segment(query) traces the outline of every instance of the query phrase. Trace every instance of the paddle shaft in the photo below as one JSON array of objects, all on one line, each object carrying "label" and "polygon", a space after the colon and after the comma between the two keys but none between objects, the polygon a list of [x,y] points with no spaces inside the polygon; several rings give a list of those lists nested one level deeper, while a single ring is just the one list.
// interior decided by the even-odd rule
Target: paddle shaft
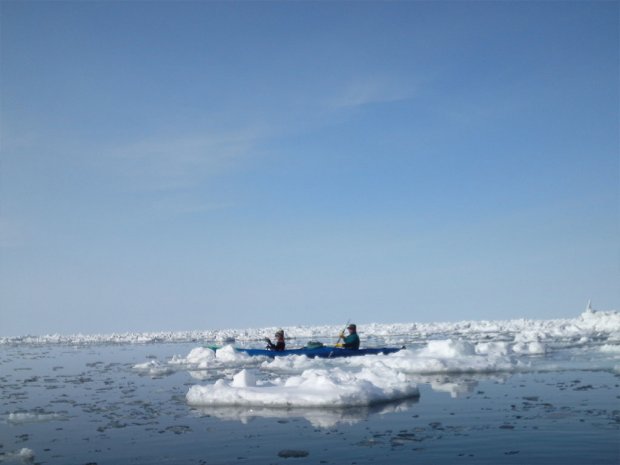
[{"label": "paddle shaft", "polygon": [[347,328],[349,326],[350,320],[347,320],[347,322],[345,326],[341,332],[340,333],[337,341],[336,344],[338,344],[343,337],[344,332]]}]

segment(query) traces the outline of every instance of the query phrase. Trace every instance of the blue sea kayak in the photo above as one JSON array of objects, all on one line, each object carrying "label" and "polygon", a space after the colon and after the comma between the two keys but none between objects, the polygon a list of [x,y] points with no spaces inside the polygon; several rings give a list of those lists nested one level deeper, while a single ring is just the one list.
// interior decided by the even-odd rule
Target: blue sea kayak
[{"label": "blue sea kayak", "polygon": [[237,351],[245,353],[251,356],[257,356],[276,357],[292,355],[304,355],[311,358],[327,358],[344,357],[395,353],[402,349],[398,348],[365,348],[356,350],[334,347],[323,346],[316,348],[303,348],[280,351],[276,351],[265,349],[254,349],[236,348]]}]

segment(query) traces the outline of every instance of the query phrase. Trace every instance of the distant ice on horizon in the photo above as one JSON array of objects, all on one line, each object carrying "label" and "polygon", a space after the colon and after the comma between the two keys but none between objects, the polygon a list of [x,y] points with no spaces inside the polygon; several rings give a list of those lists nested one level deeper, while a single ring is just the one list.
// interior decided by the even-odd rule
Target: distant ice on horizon
[{"label": "distant ice on horizon", "polygon": [[[358,324],[358,333],[368,342],[368,346],[372,346],[375,338],[382,343],[398,344],[399,340],[416,338],[420,340],[439,339],[451,336],[474,340],[481,338],[491,340],[504,337],[511,338],[516,334],[521,342],[530,342],[579,337],[591,337],[600,331],[611,335],[616,333],[615,339],[620,341],[620,311],[596,311],[588,304],[587,309],[576,318],[543,320],[522,319],[504,320],[478,320],[454,322],[413,323],[378,323]],[[52,334],[37,336],[30,335],[13,337],[0,337],[0,345],[11,344],[126,344],[180,342],[206,342],[251,344],[258,341],[262,343],[263,337],[272,337],[277,328],[273,327],[255,328],[166,332],[91,334],[76,334],[70,335]],[[342,330],[341,326],[325,325],[323,326],[297,326],[283,327],[288,340],[330,339]]]}]

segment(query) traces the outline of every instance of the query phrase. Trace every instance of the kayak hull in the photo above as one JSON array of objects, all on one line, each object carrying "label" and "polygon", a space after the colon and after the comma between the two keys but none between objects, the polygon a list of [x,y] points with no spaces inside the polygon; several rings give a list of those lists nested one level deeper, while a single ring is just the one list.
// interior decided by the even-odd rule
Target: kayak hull
[{"label": "kayak hull", "polygon": [[384,354],[392,354],[402,349],[398,348],[367,348],[355,350],[335,347],[329,347],[325,346],[317,348],[307,348],[293,349],[281,351],[276,351],[265,349],[253,349],[237,348],[236,350],[251,356],[256,356],[277,357],[293,355],[304,355],[311,358],[331,358],[357,356]]}]

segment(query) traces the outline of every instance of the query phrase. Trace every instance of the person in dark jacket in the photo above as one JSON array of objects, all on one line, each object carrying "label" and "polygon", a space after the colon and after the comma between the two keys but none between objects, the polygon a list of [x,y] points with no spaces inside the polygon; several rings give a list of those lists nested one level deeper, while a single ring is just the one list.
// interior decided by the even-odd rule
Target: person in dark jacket
[{"label": "person in dark jacket", "polygon": [[275,333],[276,342],[274,345],[271,340],[268,338],[264,338],[267,343],[267,349],[277,351],[284,351],[285,349],[284,332],[281,328]]},{"label": "person in dark jacket", "polygon": [[343,341],[342,347],[348,349],[358,350],[360,345],[360,340],[356,330],[356,324],[350,324],[347,328],[349,334],[345,338],[344,333],[340,335]]}]

